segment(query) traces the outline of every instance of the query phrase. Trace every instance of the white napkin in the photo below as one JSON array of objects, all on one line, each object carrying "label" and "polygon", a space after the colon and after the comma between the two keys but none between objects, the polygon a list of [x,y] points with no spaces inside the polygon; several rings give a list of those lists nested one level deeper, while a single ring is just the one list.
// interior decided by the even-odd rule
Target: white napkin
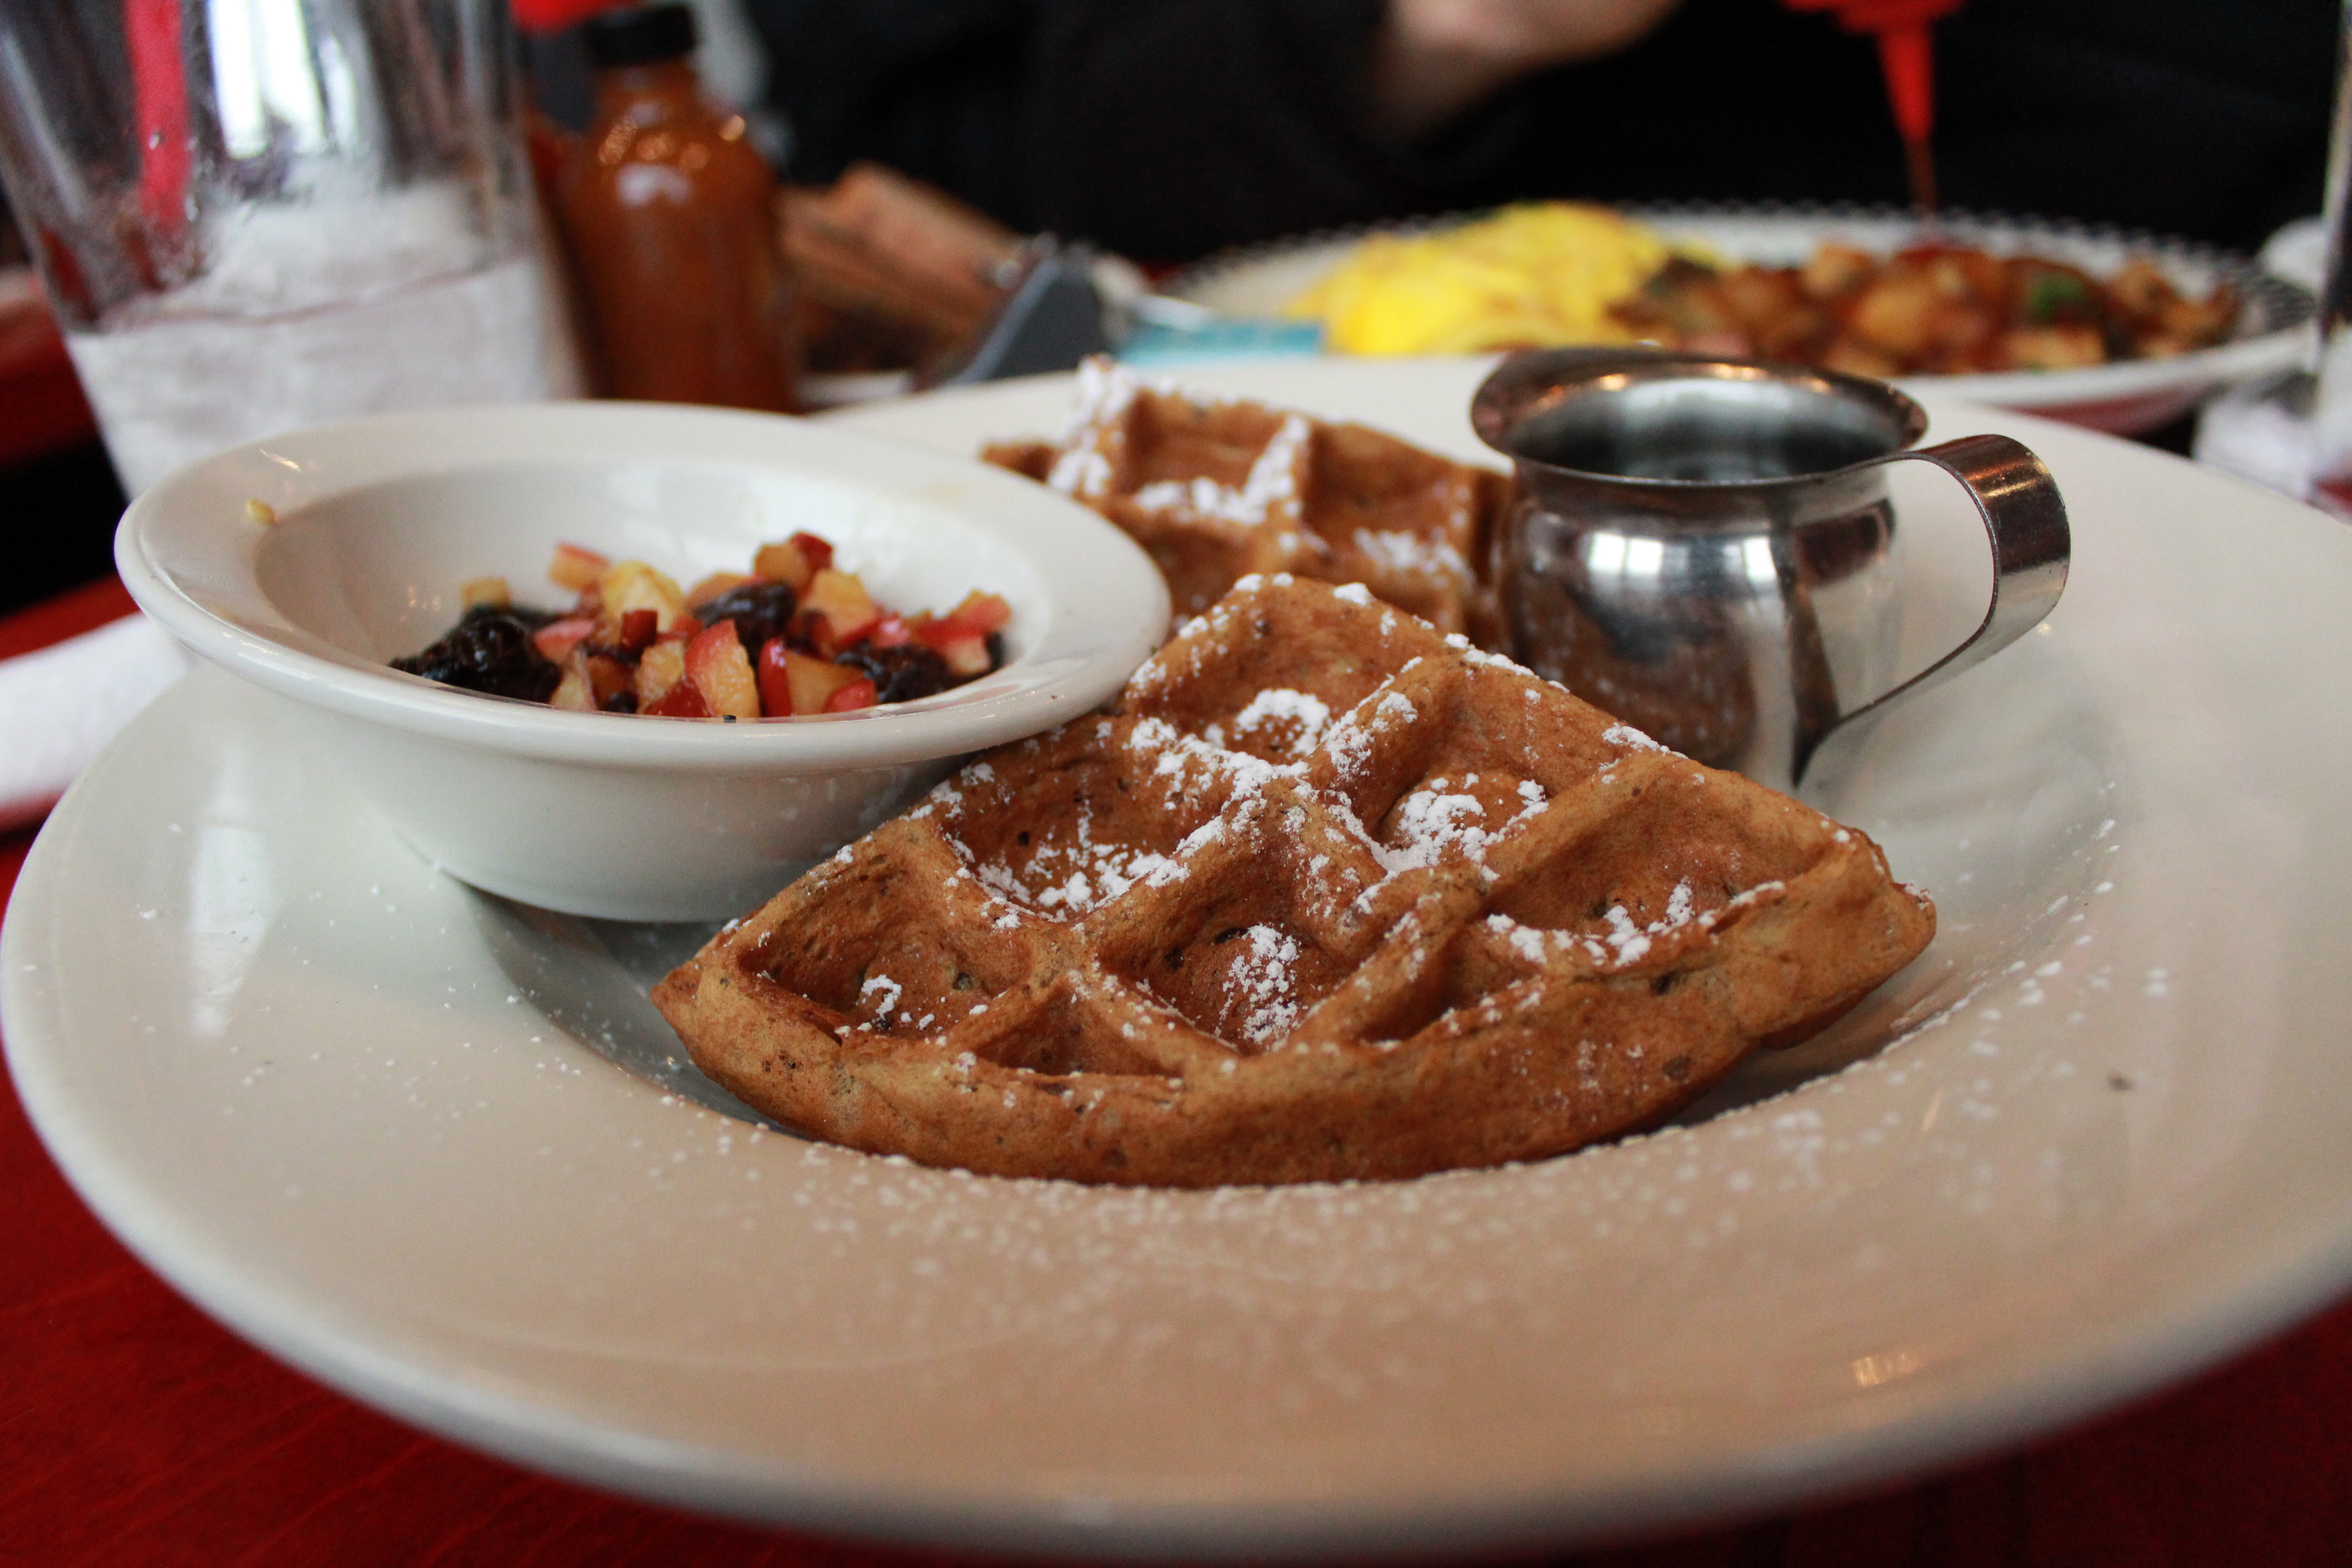
[{"label": "white napkin", "polygon": [[0,830],[14,829],[39,818],[118,731],[191,667],[187,654],[144,615],[134,614],[58,644],[0,662]]}]

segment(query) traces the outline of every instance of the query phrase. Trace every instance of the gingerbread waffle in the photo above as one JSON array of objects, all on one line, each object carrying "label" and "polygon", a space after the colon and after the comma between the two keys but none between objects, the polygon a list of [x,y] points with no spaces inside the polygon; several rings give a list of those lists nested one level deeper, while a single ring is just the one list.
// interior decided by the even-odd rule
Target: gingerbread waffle
[{"label": "gingerbread waffle", "polygon": [[782,1123],[845,1145],[984,1173],[1182,1186],[1402,1176],[1545,1156],[1656,1122],[1706,1089],[1759,1043],[1791,1043],[1831,1021],[1918,954],[1934,931],[1927,900],[1893,882],[1876,846],[1786,796],[1667,752],[1555,686],[1348,588],[1281,578],[1247,581],[1142,666],[1115,709],[989,754],[719,935],[653,994],[704,1071]]},{"label": "gingerbread waffle", "polygon": [[1367,426],[1328,422],[1246,401],[1212,399],[1138,376],[1106,360],[1093,360],[1077,374],[1076,413],[1061,442],[1003,442],[985,448],[983,458],[1052,485],[1097,510],[1134,537],[1160,565],[1179,615],[1201,614],[1246,575],[1288,573],[1333,583],[1361,583],[1380,598],[1488,647],[1500,647],[1501,621],[1484,568],[1489,538],[1507,499],[1509,480],[1501,473],[1454,462]]}]

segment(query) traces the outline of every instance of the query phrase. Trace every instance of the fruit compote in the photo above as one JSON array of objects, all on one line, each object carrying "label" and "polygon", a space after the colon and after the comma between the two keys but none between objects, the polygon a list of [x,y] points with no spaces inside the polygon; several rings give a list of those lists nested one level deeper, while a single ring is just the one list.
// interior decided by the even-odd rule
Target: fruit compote
[{"label": "fruit compote", "polygon": [[757,550],[748,574],[719,573],[687,589],[643,561],[619,561],[570,543],[557,546],[549,578],[577,595],[568,611],[541,611],[516,605],[502,578],[478,579],[464,585],[465,612],[454,629],[419,654],[392,661],[393,668],[456,687],[577,710],[742,721],[843,712],[934,695],[989,673],[1003,663],[1003,633],[1011,611],[1002,596],[974,591],[946,614],[903,615],[877,602],[856,574],[835,567],[833,545],[816,534],[801,532]]}]

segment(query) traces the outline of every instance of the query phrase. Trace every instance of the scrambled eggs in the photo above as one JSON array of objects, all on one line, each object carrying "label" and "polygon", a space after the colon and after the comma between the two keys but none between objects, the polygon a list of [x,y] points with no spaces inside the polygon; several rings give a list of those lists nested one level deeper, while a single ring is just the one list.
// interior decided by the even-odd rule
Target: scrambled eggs
[{"label": "scrambled eggs", "polygon": [[1327,347],[1339,353],[1390,355],[1473,353],[1520,346],[1633,342],[1634,334],[1610,315],[1608,307],[1633,295],[1678,249],[1657,234],[1601,206],[1559,202],[1523,204],[1441,232],[1412,237],[1374,236],[1359,244],[1337,269],[1286,307],[1289,314],[1322,320]]}]

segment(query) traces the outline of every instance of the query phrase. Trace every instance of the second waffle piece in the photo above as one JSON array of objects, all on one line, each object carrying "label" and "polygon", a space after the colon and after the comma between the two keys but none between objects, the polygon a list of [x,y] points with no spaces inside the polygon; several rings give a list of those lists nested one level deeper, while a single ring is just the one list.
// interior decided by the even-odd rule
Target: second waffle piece
[{"label": "second waffle piece", "polygon": [[1361,583],[1376,596],[1486,647],[1500,647],[1501,622],[1485,569],[1490,536],[1509,495],[1509,479],[1498,472],[1454,462],[1368,426],[1327,421],[1248,401],[1205,397],[1096,359],[1080,367],[1072,424],[1060,443],[1007,442],[988,447],[983,458],[1047,483],[1097,510],[1137,540],[1160,566],[1179,616],[1200,614],[1246,575],[1290,573],[1337,584]]},{"label": "second waffle piece", "polygon": [[1791,799],[1669,752],[1550,684],[1349,589],[1278,578],[1246,582],[1141,667],[1117,710],[992,753],[716,938],[653,994],[704,1071],[776,1120],[832,1142],[985,1173],[1176,1186],[1390,1177],[1544,1156],[1656,1122],[1722,1077],[1755,1045],[1801,1039],[1858,1001],[1926,947],[1935,921],[1926,899],[1893,882],[1877,847]]}]

